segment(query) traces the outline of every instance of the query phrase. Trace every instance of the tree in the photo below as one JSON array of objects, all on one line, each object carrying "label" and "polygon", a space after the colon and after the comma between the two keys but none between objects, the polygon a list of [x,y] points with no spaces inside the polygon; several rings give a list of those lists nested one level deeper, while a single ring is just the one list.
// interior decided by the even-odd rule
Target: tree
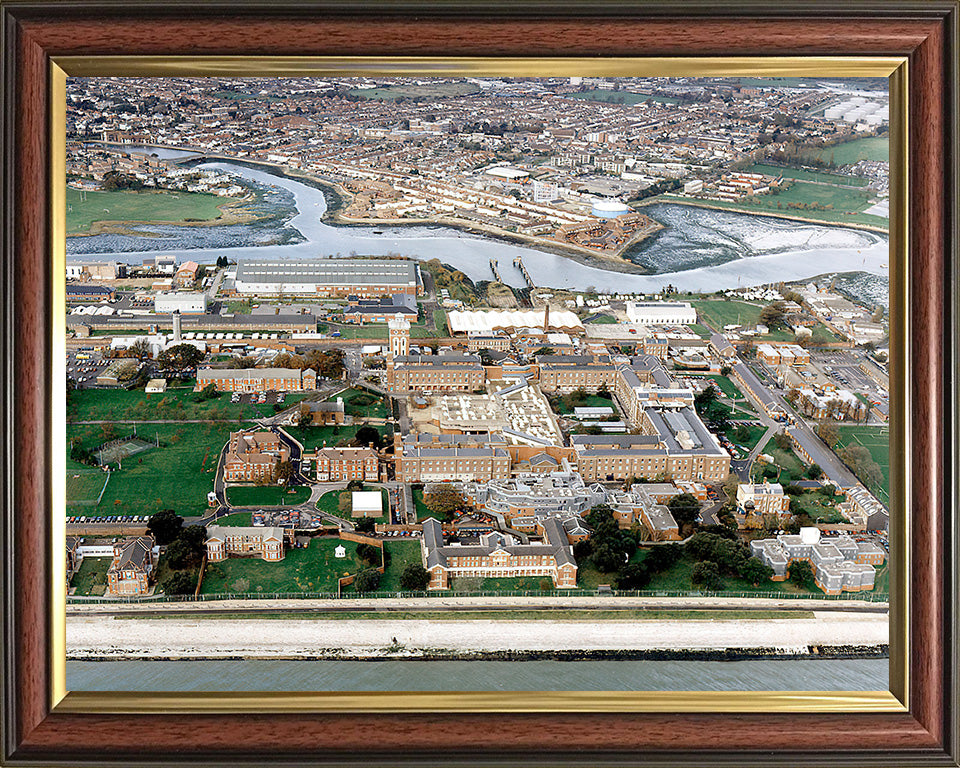
[{"label": "tree", "polygon": [[806,471],[806,475],[808,479],[815,480],[820,477],[823,473],[821,468],[818,464],[814,463],[809,466]]},{"label": "tree", "polygon": [[637,590],[644,589],[649,583],[652,575],[646,566],[646,561],[639,563],[633,563],[625,565],[619,572],[617,580],[617,589],[624,590]]},{"label": "tree", "polygon": [[196,572],[190,571],[178,571],[173,574],[160,585],[161,591],[166,594],[180,595],[181,594],[191,594],[196,590],[197,582]]},{"label": "tree", "polygon": [[369,517],[365,517],[360,519],[355,523],[354,527],[357,532],[366,533],[372,533],[375,529],[375,522],[373,518]]},{"label": "tree", "polygon": [[380,548],[364,542],[357,545],[356,552],[357,556],[363,561],[372,565],[379,565],[381,560],[381,552]]},{"label": "tree", "polygon": [[447,515],[461,508],[466,503],[462,494],[455,486],[448,484],[441,484],[443,485],[433,486],[429,493],[425,493],[423,498],[426,506],[432,511],[442,515]]},{"label": "tree", "polygon": [[721,578],[717,564],[711,561],[703,561],[697,563],[694,567],[691,578],[692,584],[696,586],[700,586],[709,591],[717,591],[722,590],[725,585]]},{"label": "tree", "polygon": [[700,511],[700,502],[696,497],[689,493],[681,493],[671,498],[666,505],[681,529],[685,526],[693,524]]},{"label": "tree", "polygon": [[293,480],[295,476],[295,472],[292,461],[288,460],[280,462],[277,467],[276,474],[278,484],[289,485]]},{"label": "tree", "polygon": [[816,428],[816,433],[825,444],[832,449],[836,445],[839,440],[839,431],[835,425],[825,422],[820,422]]},{"label": "tree", "polygon": [[792,447],[792,442],[790,436],[784,432],[778,432],[773,437],[775,445],[782,451],[789,451]]},{"label": "tree", "polygon": [[403,590],[419,592],[425,590],[429,584],[431,578],[429,572],[421,565],[417,563],[411,563],[405,568],[400,577],[400,585]]},{"label": "tree", "polygon": [[775,302],[764,307],[760,314],[759,319],[762,324],[766,325],[772,329],[774,328],[783,327],[785,314],[784,306],[782,302]]},{"label": "tree", "polygon": [[359,428],[356,433],[354,439],[354,443],[359,446],[363,446],[372,445],[374,449],[380,448],[381,436],[379,431],[375,426],[366,425]]},{"label": "tree", "polygon": [[813,570],[811,564],[805,560],[795,560],[788,566],[788,577],[793,584],[802,587],[808,584],[813,578]]},{"label": "tree", "polygon": [[180,533],[177,540],[182,541],[195,553],[199,556],[202,555],[205,549],[205,543],[207,536],[205,527],[198,525],[190,525],[183,528]]},{"label": "tree", "polygon": [[179,538],[167,545],[165,553],[167,562],[170,567],[176,569],[182,569],[193,563],[194,558],[194,552],[188,543],[182,539]]},{"label": "tree", "polygon": [[173,510],[167,509],[157,513],[151,516],[148,522],[147,530],[154,538],[159,545],[166,545],[175,540],[178,536],[183,526],[183,518],[175,513]]},{"label": "tree", "polygon": [[130,352],[132,356],[137,358],[141,362],[151,357],[151,352],[149,342],[143,338],[139,338],[130,348]]},{"label": "tree", "polygon": [[380,573],[374,569],[367,569],[357,574],[354,582],[354,586],[357,592],[362,593],[374,591],[378,588],[380,581]]},{"label": "tree", "polygon": [[205,354],[195,347],[189,344],[178,344],[161,351],[157,356],[156,360],[162,368],[173,370],[182,370],[194,367],[203,360]]},{"label": "tree", "polygon": [[218,391],[215,383],[211,382],[202,389],[197,395],[196,399],[199,403],[210,399],[215,399],[219,397],[221,393]]},{"label": "tree", "polygon": [[726,365],[722,367],[721,368],[720,372],[722,376],[728,376],[731,374],[732,370],[731,366],[727,365]]},{"label": "tree", "polygon": [[763,563],[757,557],[750,557],[743,565],[740,569],[740,577],[757,587],[762,582],[768,580],[773,574],[773,569]]},{"label": "tree", "polygon": [[363,491],[364,487],[363,481],[358,479],[353,479],[347,482],[346,489],[348,491]]}]

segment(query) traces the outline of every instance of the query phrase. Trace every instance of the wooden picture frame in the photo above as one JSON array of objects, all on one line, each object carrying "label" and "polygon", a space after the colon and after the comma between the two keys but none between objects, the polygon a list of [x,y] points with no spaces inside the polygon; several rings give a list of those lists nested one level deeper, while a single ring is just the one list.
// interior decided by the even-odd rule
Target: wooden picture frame
[{"label": "wooden picture frame", "polygon": [[[615,3],[477,4],[469,3],[361,5],[349,0],[285,5],[208,0],[128,4],[107,0],[66,4],[48,1],[2,3],[3,59],[2,164],[4,309],[2,323],[4,478],[3,571],[3,736],[0,759],[9,765],[92,764],[202,764],[529,765],[830,765],[959,765],[957,615],[957,111],[958,3],[950,2],[738,2],[718,10],[712,3],[636,4]],[[672,712],[669,695],[653,711],[605,712],[588,697],[563,711],[476,712],[412,708],[365,710],[362,699],[320,717],[291,703],[288,712],[239,707],[230,714],[167,712],[162,700],[119,715],[109,706],[60,705],[50,642],[62,620],[49,598],[57,566],[49,545],[54,509],[51,476],[52,401],[63,384],[50,380],[55,295],[50,266],[53,143],[50,128],[51,100],[58,95],[51,69],[58,57],[145,56],[461,56],[484,57],[882,56],[907,58],[908,218],[905,223],[910,269],[903,286],[908,310],[908,422],[910,450],[907,477],[901,478],[911,524],[898,549],[909,564],[908,609],[890,621],[910,652],[898,696],[905,706],[852,711],[760,712],[730,705],[725,712]]]}]

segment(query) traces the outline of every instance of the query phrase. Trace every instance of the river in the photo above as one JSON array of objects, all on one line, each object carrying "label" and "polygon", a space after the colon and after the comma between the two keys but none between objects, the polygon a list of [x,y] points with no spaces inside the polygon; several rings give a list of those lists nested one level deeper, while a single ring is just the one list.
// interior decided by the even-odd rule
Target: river
[{"label": "river", "polygon": [[[504,282],[521,288],[526,283],[512,262],[519,255],[537,286],[582,290],[592,287],[600,291],[653,292],[670,283],[685,291],[712,291],[774,282],[804,280],[823,274],[854,272],[887,280],[888,237],[875,233],[667,203],[652,204],[646,211],[666,228],[631,251],[633,260],[654,274],[630,274],[589,266],[557,254],[443,226],[333,226],[321,220],[328,204],[322,190],[282,176],[230,162],[214,162],[197,166],[234,174],[265,189],[279,207],[289,209],[287,219],[273,222],[267,231],[257,225],[210,227],[143,226],[145,236],[105,235],[68,238],[69,259],[95,256],[135,263],[159,253],[175,253],[179,259],[210,263],[223,255],[233,260],[262,259],[312,259],[331,256],[370,255],[401,255],[422,260],[437,258],[464,272],[475,281],[492,279],[490,260],[497,259]],[[181,151],[147,148],[162,156],[184,156]]]},{"label": "river", "polygon": [[851,691],[888,690],[889,660],[873,658],[867,659],[792,659],[725,661],[628,660],[610,661],[356,661],[222,660],[171,661],[147,660],[67,661],[66,678],[68,690],[87,691],[461,691],[482,690],[507,691],[557,690],[613,691],[668,690],[718,691],[727,690],[847,690]]}]

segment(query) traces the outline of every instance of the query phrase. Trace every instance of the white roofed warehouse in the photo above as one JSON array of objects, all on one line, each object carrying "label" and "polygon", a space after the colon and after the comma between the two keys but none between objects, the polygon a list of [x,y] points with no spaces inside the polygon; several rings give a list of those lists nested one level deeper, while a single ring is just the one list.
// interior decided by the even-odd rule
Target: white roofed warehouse
[{"label": "white roofed warehouse", "polygon": [[509,332],[528,328],[543,329],[545,322],[548,330],[580,335],[584,334],[584,327],[577,315],[569,311],[552,309],[548,312],[539,310],[517,311],[452,311],[446,315],[451,334],[464,334],[491,333],[495,331]]},{"label": "white roofed warehouse", "polygon": [[417,295],[422,289],[418,265],[408,260],[338,259],[331,258],[311,261],[242,261],[238,263],[232,286],[225,284],[222,290],[225,294],[234,293],[244,295],[332,296],[378,297],[399,294]]}]

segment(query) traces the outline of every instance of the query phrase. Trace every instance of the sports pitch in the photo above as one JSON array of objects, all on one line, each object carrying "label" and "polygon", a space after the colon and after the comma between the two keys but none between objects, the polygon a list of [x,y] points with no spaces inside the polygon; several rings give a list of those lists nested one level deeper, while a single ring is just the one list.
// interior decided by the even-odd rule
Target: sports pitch
[{"label": "sports pitch", "polygon": [[878,489],[870,489],[876,491],[881,491],[882,501],[887,501],[889,497],[890,455],[890,440],[889,429],[886,425],[870,426],[857,425],[859,426],[842,426],[838,428],[840,435],[840,446],[845,447],[852,444],[858,444],[868,449],[873,459],[879,466],[883,475],[883,485]]}]

